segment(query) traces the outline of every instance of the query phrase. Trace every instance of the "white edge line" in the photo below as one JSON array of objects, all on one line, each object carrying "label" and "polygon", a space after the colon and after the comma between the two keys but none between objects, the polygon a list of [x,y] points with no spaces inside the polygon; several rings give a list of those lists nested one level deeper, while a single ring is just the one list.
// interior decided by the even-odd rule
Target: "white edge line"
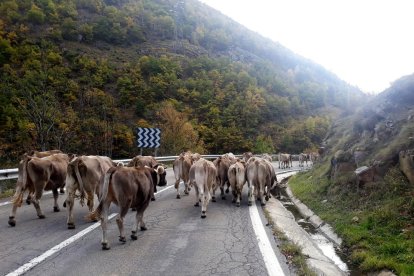
[{"label": "white edge line", "polygon": [[[23,274],[36,266],[51,256],[64,248],[82,237],[90,232],[99,226],[100,226],[100,222],[96,222],[96,223],[81,231],[57,245],[48,250],[39,256],[34,258],[28,262],[12,272],[9,273],[5,276],[18,276]],[[154,194],[158,194],[174,186],[171,185]],[[118,214],[113,212],[108,218],[110,220]]]},{"label": "white edge line", "polygon": [[257,208],[255,203],[249,209],[249,211],[254,231],[255,232],[259,247],[262,254],[263,258],[265,264],[269,275],[272,276],[278,276],[285,275],[277,258],[273,249],[266,233]]}]

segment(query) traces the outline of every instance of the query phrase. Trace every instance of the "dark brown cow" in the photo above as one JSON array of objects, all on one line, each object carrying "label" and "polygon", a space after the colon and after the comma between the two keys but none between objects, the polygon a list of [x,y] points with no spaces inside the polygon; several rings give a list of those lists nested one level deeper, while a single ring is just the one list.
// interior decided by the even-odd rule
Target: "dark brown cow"
[{"label": "dark brown cow", "polygon": [[193,163],[192,155],[191,152],[183,152],[174,160],[173,165],[173,169],[175,177],[175,188],[177,191],[176,199],[182,198],[179,191],[179,187],[180,181],[182,179],[184,183],[185,188],[184,189],[184,193],[188,195],[191,188],[190,186],[189,177],[189,172],[190,168]]},{"label": "dark brown cow", "polygon": [[201,218],[206,218],[206,213],[208,204],[211,198],[211,189],[216,185],[217,171],[215,166],[212,162],[207,160],[202,157],[191,166],[189,176],[190,174],[190,182],[194,185],[196,194],[196,202],[194,206],[198,207],[201,201]]},{"label": "dark brown cow", "polygon": [[66,182],[67,197],[63,207],[67,207],[68,216],[67,219],[67,224],[69,229],[74,229],[75,227],[73,212],[75,194],[78,189],[79,191],[80,202],[83,207],[85,198],[86,196],[88,209],[91,213],[93,211],[94,199],[94,194],[99,195],[99,179],[107,172],[109,168],[116,166],[116,165],[109,157],[103,156],[78,156],[72,160],[68,165]]},{"label": "dark brown cow", "polygon": [[143,218],[144,212],[148,206],[153,192],[153,188],[157,180],[157,173],[154,169],[147,167],[111,167],[101,179],[102,183],[102,192],[97,209],[87,217],[93,220],[101,217],[102,237],[102,249],[107,251],[110,247],[107,238],[107,232],[108,210],[111,204],[114,203],[119,207],[120,211],[116,220],[120,234],[119,241],[125,243],[126,241],[123,224],[124,218],[130,208],[136,209],[136,221],[132,230],[131,239],[136,241],[137,237],[138,226],[142,230],[147,230]]},{"label": "dark brown cow", "polygon": [[18,179],[16,186],[16,190],[13,201],[13,207],[9,219],[9,225],[15,226],[16,222],[15,217],[17,208],[21,206],[24,192],[27,191],[35,196],[30,199],[37,212],[38,218],[45,218],[45,217],[40,207],[39,201],[43,193],[43,190],[52,190],[54,197],[54,211],[56,212],[60,211],[57,201],[58,197],[58,189],[64,187],[67,171],[67,167],[69,160],[69,156],[66,154],[60,153],[41,158],[26,156],[25,159],[20,162],[19,167],[19,171],[22,170],[22,177]]},{"label": "dark brown cow", "polygon": [[[153,193],[158,192],[156,186],[163,186],[167,185],[166,176],[166,170],[164,170],[168,167],[164,165],[159,163],[158,162],[153,156],[143,156],[139,155],[137,156],[136,156],[129,162],[127,166],[130,167],[142,167],[146,166],[152,168],[156,170],[158,174],[158,179],[156,183],[156,185],[154,185]],[[153,194],[151,200],[155,201],[155,198],[154,194]]]}]

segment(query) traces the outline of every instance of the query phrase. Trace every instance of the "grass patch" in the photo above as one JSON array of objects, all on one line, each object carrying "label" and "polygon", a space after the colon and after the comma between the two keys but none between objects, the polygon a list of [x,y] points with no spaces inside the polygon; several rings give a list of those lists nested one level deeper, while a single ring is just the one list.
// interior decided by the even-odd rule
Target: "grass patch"
[{"label": "grass patch", "polygon": [[274,236],[281,242],[280,249],[282,253],[283,253],[287,260],[288,264],[292,265],[295,269],[296,274],[302,276],[316,276],[317,274],[309,268],[306,262],[307,258],[303,255],[300,247],[288,239],[282,230],[278,229],[274,224],[269,213],[266,209],[263,209],[265,216],[269,222],[272,227],[272,231]]},{"label": "grass patch", "polygon": [[0,198],[6,198],[14,195],[15,190],[16,180],[14,179],[10,179],[8,180],[4,180],[0,181]]},{"label": "grass patch", "polygon": [[383,181],[365,187],[358,193],[347,185],[331,182],[324,173],[327,169],[322,166],[316,168],[312,171],[298,174],[290,179],[289,185],[293,193],[323,219],[333,226],[335,230],[342,238],[349,254],[349,260],[363,272],[373,272],[388,269],[399,275],[414,275],[414,191],[400,171],[395,168],[390,169]]}]

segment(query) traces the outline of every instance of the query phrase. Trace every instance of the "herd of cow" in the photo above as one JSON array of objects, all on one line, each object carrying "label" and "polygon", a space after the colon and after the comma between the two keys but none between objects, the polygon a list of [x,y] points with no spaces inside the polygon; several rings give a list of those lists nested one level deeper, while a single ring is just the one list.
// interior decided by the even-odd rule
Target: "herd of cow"
[{"label": "herd of cow", "polygon": [[[79,198],[82,206],[86,200],[89,211],[87,219],[94,221],[100,220],[102,229],[102,249],[109,249],[107,234],[108,208],[114,202],[120,210],[116,220],[119,230],[121,243],[126,241],[123,224],[123,220],[129,209],[136,210],[136,218],[130,239],[137,240],[138,226],[142,230],[146,230],[143,215],[151,200],[155,200],[156,186],[166,186],[166,166],[157,162],[153,156],[136,156],[125,166],[121,163],[117,164],[108,157],[102,156],[77,156],[64,153],[58,150],[42,152],[34,151],[25,155],[19,163],[18,176],[11,214],[8,222],[10,226],[16,226],[16,210],[22,205],[24,194],[28,193],[26,200],[28,204],[33,203],[39,218],[45,218],[40,206],[39,202],[44,190],[52,190],[54,198],[54,212],[60,211],[57,200],[59,192],[64,193],[65,186],[67,196],[63,205],[67,210],[67,227],[71,229],[75,228],[73,210],[75,198]],[[225,199],[225,193],[230,193],[230,187],[233,195],[233,203],[240,207],[242,190],[246,182],[248,187],[248,206],[256,199],[260,201],[263,206],[269,198],[271,189],[278,183],[275,171],[271,163],[272,159],[268,154],[258,157],[249,152],[243,154],[243,158],[237,158],[231,153],[224,154],[213,161],[206,160],[197,153],[183,152],[176,159],[173,164],[173,169],[176,181],[177,198],[181,198],[179,187],[180,181],[184,181],[184,193],[188,194],[193,186],[196,196],[195,206],[201,206],[201,218],[205,218],[209,201],[216,201],[215,195],[217,188],[220,188],[221,198]],[[288,155],[279,155],[279,166],[283,168],[291,166],[292,158]],[[94,209],[94,194],[98,195],[99,205]],[[307,160],[307,156],[303,156],[301,164]]]}]

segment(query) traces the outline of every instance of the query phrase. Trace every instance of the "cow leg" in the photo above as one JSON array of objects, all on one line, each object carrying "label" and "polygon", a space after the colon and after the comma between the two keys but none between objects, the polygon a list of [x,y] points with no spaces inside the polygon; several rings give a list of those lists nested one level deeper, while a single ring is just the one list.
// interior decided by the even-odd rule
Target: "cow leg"
[{"label": "cow leg", "polygon": [[31,203],[32,194],[29,192],[26,199],[26,204],[28,205],[32,204]]},{"label": "cow leg", "polygon": [[108,215],[108,211],[110,203],[111,202],[106,201],[102,203],[101,219],[102,237],[101,243],[103,251],[104,250],[109,250],[110,248],[107,238],[107,231]]},{"label": "cow leg", "polygon": [[225,182],[224,184],[224,182],[220,182],[220,186],[221,196],[222,200],[225,200],[226,198],[224,191]]},{"label": "cow leg", "polygon": [[195,207],[199,207],[200,206],[199,204],[200,200],[199,193],[199,189],[197,185],[195,185],[196,200],[197,200],[195,204],[194,205]]},{"label": "cow leg", "polygon": [[120,205],[120,212],[116,220],[118,227],[120,235],[119,237],[119,241],[125,243],[126,241],[124,230],[123,220],[127,213],[130,207],[132,199],[128,199],[121,207]]},{"label": "cow leg", "polygon": [[93,211],[94,203],[94,195],[93,191],[88,191],[87,194],[87,205],[89,209],[90,213],[91,212]]},{"label": "cow leg", "polygon": [[177,191],[177,193],[176,198],[178,199],[182,198],[181,197],[179,190],[180,179],[177,180],[177,178],[174,186]]},{"label": "cow leg", "polygon": [[260,200],[261,204],[261,206],[265,206],[266,203],[264,197],[264,186],[262,186],[260,187],[259,185],[258,190],[258,196]]},{"label": "cow leg", "polygon": [[39,202],[41,197],[43,193],[43,189],[44,185],[39,186],[39,189],[36,190],[35,195],[36,196],[32,197],[32,202],[36,210],[37,214],[40,219],[44,219],[45,217],[45,216],[42,211],[40,207],[40,202]]},{"label": "cow leg", "polygon": [[[207,194],[205,194],[204,187],[201,187],[199,193],[199,198],[201,202],[201,218],[206,218],[206,211],[208,202],[207,199]],[[207,192],[208,194],[208,191]]]},{"label": "cow leg", "polygon": [[74,198],[74,194],[70,192],[69,192],[67,197],[66,202],[65,200],[68,215],[67,222],[68,229],[75,229],[74,217],[73,216]]},{"label": "cow leg", "polygon": [[60,210],[58,203],[58,198],[59,192],[58,194],[58,189],[53,189],[54,205],[54,212],[59,212]]},{"label": "cow leg", "polygon": [[132,240],[137,240],[137,236],[136,233],[138,232],[138,228],[140,225],[140,230],[143,231],[147,230],[147,228],[143,219],[144,213],[149,204],[149,202],[146,203],[137,208],[136,219],[132,232],[131,237]]},{"label": "cow leg", "polygon": [[13,200],[13,205],[12,210],[9,217],[8,224],[13,227],[16,225],[15,214],[16,216],[17,208],[20,207],[23,201],[23,192],[21,187],[17,187]]},{"label": "cow leg", "polygon": [[254,187],[253,183],[249,182],[248,183],[248,205],[251,206],[252,206],[252,202],[254,201]]},{"label": "cow leg", "polygon": [[213,187],[213,191],[212,200],[213,202],[217,202],[216,201],[215,193],[217,188],[217,184],[216,183]]}]

